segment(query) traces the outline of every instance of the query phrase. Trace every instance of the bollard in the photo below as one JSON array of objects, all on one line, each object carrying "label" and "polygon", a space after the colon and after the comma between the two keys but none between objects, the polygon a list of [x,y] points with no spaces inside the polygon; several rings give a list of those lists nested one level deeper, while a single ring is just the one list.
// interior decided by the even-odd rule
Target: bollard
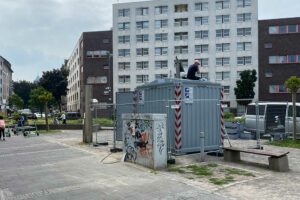
[{"label": "bollard", "polygon": [[204,132],[200,132],[200,139],[201,151],[200,158],[200,162],[204,162],[205,158],[204,145],[204,140],[205,136]]}]

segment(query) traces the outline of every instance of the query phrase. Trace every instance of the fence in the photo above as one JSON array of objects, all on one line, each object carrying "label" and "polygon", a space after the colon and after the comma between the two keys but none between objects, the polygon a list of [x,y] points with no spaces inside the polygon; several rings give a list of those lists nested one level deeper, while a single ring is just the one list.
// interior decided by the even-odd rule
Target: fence
[{"label": "fence", "polygon": [[[251,103],[247,106],[243,108],[239,108],[239,116],[235,113],[229,112],[237,109],[231,109],[224,104],[221,90],[220,99],[208,99],[196,97],[191,99],[176,98],[176,93],[179,94],[181,92],[175,90],[175,99],[166,99],[146,101],[139,102],[137,94],[133,92],[126,92],[117,94],[116,104],[108,105],[115,108],[114,117],[115,115],[115,135],[112,134],[113,129],[110,134],[106,134],[98,135],[98,141],[123,141],[122,118],[122,114],[129,113],[134,113],[138,115],[142,113],[163,113],[167,115],[167,132],[168,152],[178,155],[187,153],[198,152],[201,150],[200,137],[200,132],[205,132],[205,151],[217,151],[228,138],[232,140],[239,139],[248,140],[252,140],[256,143],[257,147],[261,146],[260,138],[278,140],[287,138],[291,134],[293,129],[292,116],[292,104],[287,102],[259,102]],[[97,113],[101,112],[101,108],[96,107],[92,117],[97,118]],[[298,121],[297,128],[297,132],[300,132],[300,126]],[[300,121],[299,113],[296,120]],[[250,100],[243,100],[248,102]],[[241,99],[239,102],[243,102]]]}]

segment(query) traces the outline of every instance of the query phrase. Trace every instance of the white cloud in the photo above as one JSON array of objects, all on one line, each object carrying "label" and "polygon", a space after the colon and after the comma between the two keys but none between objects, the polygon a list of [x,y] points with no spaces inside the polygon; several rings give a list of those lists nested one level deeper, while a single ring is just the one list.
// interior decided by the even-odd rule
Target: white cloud
[{"label": "white cloud", "polygon": [[[32,80],[43,71],[60,67],[66,57],[68,58],[82,32],[90,31],[109,30],[112,25],[112,4],[117,2],[117,0],[110,1],[106,0],[0,0],[1,9],[0,16],[0,55],[4,57],[12,63],[12,67],[14,71],[14,78],[21,79]],[[300,5],[299,0],[259,0],[259,19],[269,18],[292,17],[299,16]],[[133,1],[131,0],[119,0],[120,3]]]}]

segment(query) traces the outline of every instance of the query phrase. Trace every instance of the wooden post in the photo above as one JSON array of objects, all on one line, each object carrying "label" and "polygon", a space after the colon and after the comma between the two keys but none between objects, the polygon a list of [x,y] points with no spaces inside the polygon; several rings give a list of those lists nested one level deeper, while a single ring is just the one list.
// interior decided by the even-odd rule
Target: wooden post
[{"label": "wooden post", "polygon": [[84,88],[84,96],[85,100],[84,113],[84,120],[83,137],[83,142],[86,143],[92,143],[93,141],[92,123],[92,119],[91,112],[90,107],[91,109],[92,91],[92,85],[85,85]]}]

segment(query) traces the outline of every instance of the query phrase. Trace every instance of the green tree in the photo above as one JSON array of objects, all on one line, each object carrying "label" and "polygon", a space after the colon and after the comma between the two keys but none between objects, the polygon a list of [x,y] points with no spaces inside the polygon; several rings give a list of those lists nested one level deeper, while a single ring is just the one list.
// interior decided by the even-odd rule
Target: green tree
[{"label": "green tree", "polygon": [[55,103],[58,105],[60,110],[61,110],[61,96],[65,96],[67,93],[67,83],[68,85],[67,78],[69,73],[65,66],[64,65],[59,69],[54,69],[51,71],[49,71],[43,72],[43,74],[38,84],[44,88],[48,91],[52,93],[54,98]]},{"label": "green tree", "polygon": [[16,94],[12,94],[11,97],[10,95],[8,101],[10,108],[14,108],[14,107],[19,110],[20,109],[22,109],[24,105],[24,102],[21,97]]},{"label": "green tree", "polygon": [[44,104],[45,115],[46,129],[48,132],[49,130],[48,115],[49,111],[48,113],[48,104],[53,98],[52,93],[51,93],[48,91],[44,90],[42,94],[38,97],[40,102]]},{"label": "green tree", "polygon": [[292,94],[293,112],[293,138],[295,141],[296,137],[296,100],[297,92],[300,88],[300,78],[295,77],[297,76],[293,76],[291,77],[284,82],[285,86]]},{"label": "green tree", "polygon": [[[251,102],[255,95],[254,89],[255,85],[255,83],[257,80],[257,74],[256,70],[245,70],[240,73],[240,79],[236,81],[237,88],[236,86],[234,89],[234,90],[237,100],[238,98],[237,102],[238,104],[246,106]],[[246,99],[247,100],[242,100],[242,99]]]},{"label": "green tree", "polygon": [[32,89],[36,87],[36,85],[35,84],[28,81],[22,80],[21,81],[15,82],[13,82],[13,89],[14,93],[20,97],[23,101],[24,103],[23,108],[25,107],[26,109],[29,105],[30,93]]},{"label": "green tree", "polygon": [[37,109],[42,113],[44,108],[44,104],[40,101],[39,96],[43,94],[45,90],[44,88],[39,86],[39,87],[36,88],[31,91],[30,96],[29,105],[31,109]]}]

